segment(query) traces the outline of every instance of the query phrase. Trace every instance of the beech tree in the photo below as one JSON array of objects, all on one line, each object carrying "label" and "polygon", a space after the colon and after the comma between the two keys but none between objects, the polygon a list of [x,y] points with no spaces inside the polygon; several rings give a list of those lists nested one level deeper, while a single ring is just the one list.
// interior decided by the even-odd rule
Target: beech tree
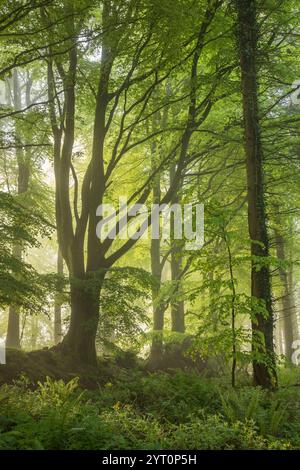
[{"label": "beech tree", "polygon": [[[186,110],[178,131],[160,165],[154,172],[148,171],[145,180],[129,197],[129,202],[145,203],[149,198],[155,175],[173,159],[176,163],[176,169],[172,184],[160,200],[161,204],[170,202],[181,180],[188,156],[189,144],[194,132],[206,119],[212,107],[218,78],[228,71],[217,67],[214,81],[200,101],[197,96],[198,82],[198,66],[205,43],[205,37],[217,11],[221,5],[221,1],[208,2],[201,13],[199,25],[191,37],[186,37],[179,41],[183,48],[179,57],[170,57],[170,51],[160,34],[159,28],[166,24],[166,18],[152,15],[151,5],[132,2],[112,2],[104,0],[101,10],[100,40],[101,56],[97,72],[98,78],[94,98],[94,116],[90,159],[79,190],[79,181],[73,162],[73,151],[76,135],[76,84],[83,52],[80,48],[80,39],[84,34],[82,15],[78,20],[72,3],[66,2],[61,13],[68,18],[65,25],[67,36],[64,43],[67,53],[63,55],[53,47],[49,51],[47,63],[48,73],[49,110],[54,142],[54,163],[56,186],[56,218],[59,245],[70,274],[71,292],[71,313],[70,326],[61,346],[70,353],[91,364],[96,362],[95,340],[99,314],[100,293],[105,274],[136,242],[133,237],[118,247],[109,237],[100,243],[96,233],[97,217],[97,207],[105,201],[108,186],[116,184],[114,180],[129,151],[146,152],[144,144],[163,132],[168,134],[172,129],[160,129],[144,137],[142,131],[144,123],[151,115],[148,104],[156,89],[183,63],[189,63],[183,96],[171,97],[181,101]],[[42,11],[42,20],[49,27],[57,12],[45,7]],[[71,202],[70,177],[74,178],[74,198]],[[63,101],[60,100],[59,83],[62,84]],[[146,59],[151,63],[145,68]],[[117,224],[116,233],[121,229]],[[167,105],[158,103],[158,107]],[[128,41],[131,45],[128,51]]]},{"label": "beech tree", "polygon": [[253,299],[252,320],[252,333],[253,337],[252,346],[254,355],[253,360],[254,380],[256,384],[268,387],[274,386],[277,382],[274,349],[273,327],[274,323],[271,292],[271,280],[269,260],[269,239],[267,229],[265,203],[263,160],[263,149],[261,139],[261,131],[259,115],[257,61],[258,39],[256,1],[237,0],[236,4],[237,10],[237,31],[240,60],[245,138],[245,145],[247,180],[248,206],[248,222],[252,261],[251,274],[251,294]]}]

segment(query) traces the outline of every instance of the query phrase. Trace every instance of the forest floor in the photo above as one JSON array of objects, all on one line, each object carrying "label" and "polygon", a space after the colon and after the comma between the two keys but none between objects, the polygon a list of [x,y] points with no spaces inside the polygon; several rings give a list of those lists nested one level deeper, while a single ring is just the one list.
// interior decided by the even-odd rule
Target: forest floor
[{"label": "forest floor", "polygon": [[54,380],[62,379],[66,383],[75,377],[79,377],[79,384],[82,388],[89,389],[93,389],[119,375],[120,369],[124,368],[124,364],[120,364],[114,359],[108,357],[104,359],[98,358],[98,364],[97,368],[84,366],[79,362],[77,363],[57,350],[45,348],[44,349],[28,352],[13,350],[7,350],[6,355],[6,364],[0,366],[0,385],[7,383],[13,383],[13,381],[24,375],[29,379],[30,383],[33,388],[40,382],[43,382],[48,377]]},{"label": "forest floor", "polygon": [[69,363],[55,351],[45,350],[28,353],[9,351],[7,365],[0,365],[0,449],[181,449],[300,449],[300,367],[279,369],[279,388],[275,391],[266,391],[251,385],[251,378],[240,370],[236,390],[230,386],[230,370],[221,375],[208,377],[196,370],[169,369],[164,371],[151,371],[131,354],[99,360],[98,369],[83,370],[79,367],[68,370]]},{"label": "forest floor", "polygon": [[187,346],[179,347],[175,344],[171,344],[165,350],[159,362],[154,363],[147,360],[138,358],[130,351],[127,352],[120,349],[116,349],[113,354],[109,354],[102,357],[98,357],[98,363],[97,367],[89,367],[63,354],[59,348],[46,348],[34,351],[28,352],[10,349],[6,350],[6,364],[0,366],[0,385],[6,383],[11,383],[16,379],[23,375],[27,377],[34,388],[38,382],[42,382],[48,377],[53,380],[57,380],[61,379],[67,382],[75,377],[79,377],[79,385],[86,389],[94,389],[103,384],[119,376],[120,372],[133,369],[144,371],[146,373],[159,370],[164,371],[178,369],[188,371],[194,371],[208,375],[217,375],[217,370],[214,370],[213,363],[208,364],[200,358],[192,358],[184,353]]}]

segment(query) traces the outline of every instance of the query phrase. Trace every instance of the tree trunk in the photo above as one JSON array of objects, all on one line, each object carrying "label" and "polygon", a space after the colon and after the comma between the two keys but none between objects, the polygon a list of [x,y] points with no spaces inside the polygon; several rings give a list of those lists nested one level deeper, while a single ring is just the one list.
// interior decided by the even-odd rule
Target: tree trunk
[{"label": "tree trunk", "polygon": [[31,350],[36,350],[37,346],[37,340],[39,328],[38,322],[38,318],[36,315],[32,315],[31,318]]},{"label": "tree trunk", "polygon": [[97,357],[95,345],[99,317],[100,299],[100,287],[91,286],[90,281],[75,279],[71,280],[71,315],[69,329],[61,344],[63,349],[78,362],[95,366],[97,365]]},{"label": "tree trunk", "polygon": [[151,269],[152,275],[155,279],[156,285],[152,287],[153,320],[153,337],[151,351],[151,361],[157,362],[161,358],[163,350],[163,339],[164,317],[164,308],[161,304],[157,304],[157,298],[160,292],[161,280],[162,271],[160,261],[160,239],[151,239]]},{"label": "tree trunk", "polygon": [[289,300],[291,308],[291,316],[292,320],[294,337],[295,339],[299,337],[299,325],[295,301],[295,297],[294,293],[295,289],[294,278],[293,274],[294,272],[293,263],[291,262],[288,268],[287,276],[288,278],[288,282]]},{"label": "tree trunk", "polygon": [[[61,316],[62,304],[61,302],[59,293],[55,295],[54,316],[54,344],[56,345],[61,342],[62,338],[62,320]],[[57,273],[59,276],[63,276],[63,258],[60,250],[58,247],[57,258]]]},{"label": "tree trunk", "polygon": [[[8,318],[8,322],[6,340],[6,347],[8,348],[17,349],[21,349],[20,338],[20,309],[18,306],[14,305],[10,305],[9,307]],[[14,257],[15,255],[15,248],[13,251]]]},{"label": "tree trunk", "polygon": [[[185,325],[184,300],[180,299],[175,299],[171,301],[171,320],[172,324],[171,328],[173,332],[184,333],[185,331]],[[173,242],[173,247],[171,255],[171,274],[172,280],[175,284],[176,296],[180,296],[181,290],[181,284],[180,280],[181,270],[182,257],[180,253],[180,248]]]},{"label": "tree trunk", "polygon": [[[283,327],[284,341],[284,348],[286,359],[290,362],[293,352],[292,346],[293,340],[293,310],[292,299],[290,295],[287,270],[281,266],[279,268],[279,274],[282,285],[283,290],[281,299],[282,309],[279,316],[282,320]],[[277,256],[281,261],[285,261],[285,255],[284,240],[281,234],[276,230],[275,235]]]},{"label": "tree trunk", "polygon": [[282,320],[280,317],[280,309],[279,307],[279,312],[277,312],[276,318],[275,333],[276,353],[280,355],[281,355],[284,353],[282,341]]},{"label": "tree trunk", "polygon": [[[252,315],[252,339],[254,383],[268,388],[274,386],[277,382],[273,338],[273,313],[272,309],[270,271],[267,262],[269,254],[269,243],[266,223],[265,202],[263,174],[263,156],[260,132],[260,127],[258,105],[258,92],[256,62],[257,50],[257,37],[256,4],[255,0],[236,0],[237,10],[237,31],[240,60],[243,109],[244,121],[246,163],[248,194],[248,225],[251,244],[252,265],[251,272],[251,295],[253,300]],[[259,312],[262,305],[266,312]],[[257,261],[262,262],[262,267],[258,265]]]},{"label": "tree trunk", "polygon": [[[161,284],[162,271],[160,247],[160,239],[151,239],[151,271],[152,275],[155,279],[156,285],[152,287],[153,322],[153,335],[150,358],[151,362],[156,363],[161,359],[163,352],[163,339],[164,317],[165,309],[163,305],[156,303],[160,292]],[[160,177],[158,175],[154,184],[153,191],[153,204],[159,204],[161,195],[160,184]],[[152,156],[154,157],[156,148],[152,148]]]},{"label": "tree trunk", "polygon": [[[171,327],[172,331],[180,333],[185,333],[184,300],[176,298],[176,297],[180,297],[181,291],[181,281],[182,263],[181,246],[180,241],[174,240],[174,215],[172,211],[170,221],[170,229],[172,249],[171,250],[171,278],[173,285],[173,293],[175,295],[175,299],[171,299],[171,321],[172,325]],[[170,169],[170,186],[172,185],[175,175],[176,170],[173,164]],[[172,203],[177,205],[180,201],[180,199],[177,192],[173,198]]]},{"label": "tree trunk", "polygon": [[[15,129],[16,157],[18,167],[17,191],[19,195],[27,192],[29,184],[29,177],[30,173],[28,160],[24,154],[24,149],[19,145],[22,143],[21,132],[18,122],[15,122]],[[20,338],[20,307],[15,305],[9,305],[8,323],[6,341],[6,347],[8,348],[21,349]],[[21,97],[21,88],[18,73],[16,69],[13,70],[13,104],[15,110],[20,110],[22,106]],[[13,248],[13,256],[18,260],[22,260],[22,247],[16,244]]]}]

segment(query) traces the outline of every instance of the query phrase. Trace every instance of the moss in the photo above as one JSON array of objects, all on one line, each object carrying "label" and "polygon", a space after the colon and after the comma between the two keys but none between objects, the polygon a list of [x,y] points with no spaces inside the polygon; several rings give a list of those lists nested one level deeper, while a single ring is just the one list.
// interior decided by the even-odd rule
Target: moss
[{"label": "moss", "polygon": [[49,349],[46,348],[41,350],[29,352],[14,350],[7,350],[6,360],[6,364],[0,366],[0,385],[6,383],[11,383],[20,376],[25,375],[29,380],[33,389],[39,381],[44,381],[47,377],[58,380],[62,379],[67,382],[74,377],[79,377],[79,385],[89,389],[98,388],[99,384],[103,384],[118,376],[121,366],[112,358],[98,359],[98,366],[96,369],[92,367],[88,367],[75,361],[55,348]]}]

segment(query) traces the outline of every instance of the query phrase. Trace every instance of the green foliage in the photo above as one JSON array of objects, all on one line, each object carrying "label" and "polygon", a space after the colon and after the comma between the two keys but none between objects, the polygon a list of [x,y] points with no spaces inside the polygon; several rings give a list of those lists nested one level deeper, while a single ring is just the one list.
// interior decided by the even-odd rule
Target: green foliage
[{"label": "green foliage", "polygon": [[284,449],[290,446],[283,442],[277,442],[272,439],[268,441],[259,434],[255,425],[251,421],[243,423],[238,421],[230,424],[220,415],[205,416],[201,419],[191,419],[191,422],[179,426],[172,437],[171,444],[171,448],[178,449],[228,450],[255,449],[268,449],[274,447]]},{"label": "green foliage", "polygon": [[280,432],[282,424],[287,417],[285,410],[285,406],[283,402],[276,399],[276,396],[267,396],[267,393],[259,388],[249,388],[237,392],[233,390],[224,394],[220,392],[220,396],[222,403],[223,412],[229,422],[233,423],[238,421],[243,422],[247,422],[251,420],[256,423],[262,435],[266,436],[270,435],[274,436],[278,436]]},{"label": "green foliage", "polygon": [[220,404],[218,399],[217,390],[209,380],[199,380],[199,376],[195,373],[191,372],[188,374],[175,370],[173,374],[161,373],[154,373],[144,376],[141,372],[131,373],[131,378],[129,382],[128,376],[124,376],[120,381],[115,384],[111,384],[102,391],[102,398],[105,404],[113,405],[114,401],[118,402],[123,406],[127,404],[131,404],[142,413],[147,412],[163,421],[175,423],[183,422],[189,419],[191,409],[195,410],[207,409],[212,413],[220,410]]},{"label": "green foliage", "polygon": [[1,221],[0,230],[0,306],[4,306],[12,303],[23,306],[24,309],[32,312],[41,311],[46,305],[45,300],[47,295],[53,290],[54,278],[50,275],[41,275],[28,263],[24,261],[14,253],[13,245],[21,252],[26,248],[39,246],[38,236],[49,236],[52,229],[40,213],[30,210],[19,203],[18,198],[4,192],[0,192],[0,217]]},{"label": "green foliage", "polygon": [[144,332],[149,323],[149,318],[146,311],[147,307],[150,303],[151,287],[154,281],[151,275],[145,269],[130,267],[111,268],[105,278],[101,293],[100,326],[98,330],[98,341],[108,347],[113,346],[112,341],[118,346],[135,348],[139,346],[141,341],[144,336]]},{"label": "green foliage", "polygon": [[132,371],[119,377],[118,381],[108,383],[97,391],[79,391],[76,378],[67,383],[47,379],[43,384],[39,383],[36,390],[30,390],[28,381],[23,377],[12,385],[5,385],[0,388],[0,449],[178,449],[287,449],[300,447],[300,429],[299,425],[300,403],[300,391],[295,388],[282,389],[271,394],[257,388],[245,387],[237,391],[232,391],[223,383],[217,379],[207,380],[197,375],[178,372],[171,375],[160,373],[146,375]]}]

